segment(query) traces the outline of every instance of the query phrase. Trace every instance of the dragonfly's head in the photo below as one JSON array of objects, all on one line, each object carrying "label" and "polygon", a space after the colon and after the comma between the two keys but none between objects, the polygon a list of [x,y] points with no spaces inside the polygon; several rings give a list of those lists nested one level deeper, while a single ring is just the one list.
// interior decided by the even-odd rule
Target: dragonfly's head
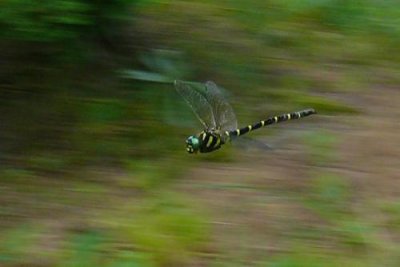
[{"label": "dragonfly's head", "polygon": [[197,153],[199,149],[200,145],[200,142],[198,137],[194,136],[189,136],[186,141],[186,149],[188,153]]}]

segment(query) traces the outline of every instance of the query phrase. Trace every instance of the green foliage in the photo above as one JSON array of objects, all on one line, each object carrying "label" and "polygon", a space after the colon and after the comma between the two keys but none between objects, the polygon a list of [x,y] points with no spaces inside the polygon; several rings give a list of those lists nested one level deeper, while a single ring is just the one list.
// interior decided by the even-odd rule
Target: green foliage
[{"label": "green foliage", "polygon": [[299,245],[298,247],[294,248],[294,252],[287,255],[278,256],[273,258],[272,260],[268,260],[256,266],[281,267],[302,267],[306,266],[319,267],[329,267],[352,266],[372,266],[367,259],[359,259],[355,257],[347,258],[340,255],[336,255],[330,251],[326,251],[322,249],[318,249],[311,247],[308,245]]},{"label": "green foliage", "polygon": [[39,172],[60,173],[64,172],[67,168],[69,161],[68,163],[69,158],[67,156],[57,153],[45,152],[47,153],[35,154],[28,158],[26,162],[30,169]]},{"label": "green foliage", "polygon": [[123,116],[124,108],[125,103],[121,100],[103,99],[91,99],[91,101],[84,106],[83,109],[82,119],[84,120],[84,123],[89,123],[104,124],[120,120]]},{"label": "green foliage", "polygon": [[37,246],[40,241],[41,236],[43,229],[36,225],[32,225],[26,224],[6,231],[2,229],[0,236],[0,264],[11,264],[28,260],[31,257],[37,256],[41,253],[37,250]]},{"label": "green foliage", "polygon": [[354,252],[359,251],[374,243],[374,240],[370,237],[374,230],[375,230],[366,223],[353,218],[350,220],[344,220],[340,222],[335,232],[337,233],[340,240],[343,245],[348,248],[353,249]]},{"label": "green foliage", "polygon": [[115,20],[123,18],[127,8],[132,4],[132,1],[118,0],[105,2],[101,4],[78,0],[58,0],[50,1],[48,0],[39,2],[26,0],[8,0],[1,3],[0,21],[1,33],[3,37],[25,41],[33,41],[46,42],[63,41],[73,39],[84,36],[90,28],[88,26],[93,26],[97,23],[105,21]]},{"label": "green foliage", "polygon": [[310,159],[313,164],[320,165],[325,165],[335,161],[337,156],[335,151],[335,147],[338,143],[338,139],[336,135],[326,131],[321,130],[310,133],[304,136],[304,141],[308,146],[309,151],[310,155]]},{"label": "green foliage", "polygon": [[389,229],[391,229],[400,233],[400,205],[399,201],[394,200],[393,202],[390,202],[382,204],[381,210],[388,216],[386,223]]},{"label": "green foliage", "polygon": [[169,159],[161,160],[126,160],[125,164],[125,168],[127,171],[127,175],[121,176],[118,180],[118,184],[122,187],[127,188],[131,188],[146,191],[153,191],[167,185],[181,175],[184,171],[186,170],[179,166],[180,159],[174,158]]},{"label": "green foliage", "polygon": [[312,0],[310,1],[293,1],[293,10],[302,10],[299,12],[305,12],[317,19],[317,20],[321,25],[334,28],[340,30],[356,29],[363,26],[363,20],[366,16],[367,7],[371,5],[368,1],[354,0],[346,1],[340,0],[336,0],[318,1]]},{"label": "green foliage", "polygon": [[331,100],[325,98],[313,96],[305,96],[301,97],[297,97],[296,101],[300,107],[301,106],[313,107],[318,113],[325,114],[345,113],[350,114],[358,113],[358,111],[353,107],[344,104],[337,101]]},{"label": "green foliage", "polygon": [[0,172],[0,180],[1,182],[12,183],[19,183],[26,180],[33,179],[34,175],[31,171],[25,169],[11,168],[5,168],[7,169],[2,169]]},{"label": "green foliage", "polygon": [[115,260],[111,261],[112,262],[108,265],[106,266],[110,267],[146,267],[157,266],[151,259],[149,255],[149,253],[143,252],[121,251],[123,252],[119,252],[115,257]]},{"label": "green foliage", "polygon": [[278,101],[288,104],[296,108],[313,107],[320,114],[334,114],[341,113],[350,114],[354,114],[358,113],[357,109],[348,105],[342,103],[334,100],[319,96],[312,96],[307,94],[292,90],[271,90],[267,92],[266,91],[265,96],[268,96],[271,100]]},{"label": "green foliage", "polygon": [[3,37],[20,39],[26,41],[55,41],[69,39],[77,37],[81,32],[83,26],[94,23],[93,19],[91,18],[90,13],[92,7],[84,1],[76,0],[70,0],[42,1],[10,0],[8,1],[3,1],[0,5],[2,11],[0,13],[0,24],[3,28],[2,33]]},{"label": "green foliage", "polygon": [[102,244],[102,237],[100,233],[93,231],[89,231],[89,232],[77,234],[70,243],[71,248],[66,250],[66,254],[61,262],[58,266],[62,267],[85,266],[93,266],[101,264],[103,255],[100,252]]},{"label": "green foliage", "polygon": [[349,186],[344,178],[339,176],[327,173],[325,173],[316,176],[312,182],[312,185],[310,189],[309,196],[305,200],[306,206],[311,208],[321,216],[324,218],[336,221],[344,216],[349,213],[348,201],[350,196]]},{"label": "green foliage", "polygon": [[146,251],[148,256],[155,262],[157,266],[180,264],[187,261],[191,258],[192,254],[205,248],[209,239],[209,229],[205,222],[207,221],[205,214],[200,211],[192,201],[185,197],[175,194],[160,192],[157,196],[150,199],[146,199],[145,205],[139,205],[135,204],[126,206],[123,210],[123,215],[113,219],[113,226],[118,236],[141,251]]},{"label": "green foliage", "polygon": [[375,230],[371,224],[360,219],[354,214],[351,199],[352,193],[347,180],[343,177],[328,173],[324,173],[315,176],[311,183],[311,186],[303,202],[305,206],[311,210],[328,223],[328,226],[322,226],[323,233],[319,233],[316,237],[317,239],[323,236],[332,236],[332,239],[336,241],[336,246],[346,249],[352,249],[353,252],[360,252],[376,244],[376,239],[372,237]]}]

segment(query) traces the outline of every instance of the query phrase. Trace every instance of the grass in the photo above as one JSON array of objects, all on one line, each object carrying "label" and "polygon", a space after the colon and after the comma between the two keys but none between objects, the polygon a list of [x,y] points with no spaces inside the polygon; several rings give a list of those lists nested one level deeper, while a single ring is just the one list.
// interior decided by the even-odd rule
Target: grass
[{"label": "grass", "polygon": [[42,229],[37,226],[25,224],[10,230],[3,234],[1,239],[0,256],[0,262],[7,263],[15,263],[22,259],[25,259],[31,257],[34,249],[40,238],[41,233]]},{"label": "grass", "polygon": [[342,177],[328,173],[323,173],[318,175],[310,181],[311,187],[308,191],[307,196],[305,200],[305,205],[310,208],[324,219],[337,221],[344,217],[351,212],[350,207],[348,207],[348,202],[350,198],[351,194],[349,187],[346,180]]},{"label": "grass", "polygon": [[310,133],[304,136],[304,141],[306,144],[309,152],[310,162],[318,166],[324,166],[328,165],[333,162],[335,162],[338,158],[336,151],[336,147],[339,142],[338,137],[334,134],[330,132],[322,130],[318,130]]},{"label": "grass", "polygon": [[130,248],[139,254],[147,255],[148,260],[159,266],[181,264],[189,261],[192,257],[206,249],[210,236],[209,230],[207,224],[207,216],[197,208],[197,205],[185,196],[159,191],[156,197],[149,197],[141,202],[136,201],[128,203],[124,203],[118,211],[111,214],[109,218],[104,218],[104,213],[98,221],[104,221],[108,227],[113,237],[117,237],[121,245],[124,244],[128,250]]},{"label": "grass", "polygon": [[395,201],[391,201],[381,204],[381,211],[385,213],[387,215],[386,224],[389,229],[392,230],[398,234],[400,234],[400,205],[398,201],[394,200]]}]

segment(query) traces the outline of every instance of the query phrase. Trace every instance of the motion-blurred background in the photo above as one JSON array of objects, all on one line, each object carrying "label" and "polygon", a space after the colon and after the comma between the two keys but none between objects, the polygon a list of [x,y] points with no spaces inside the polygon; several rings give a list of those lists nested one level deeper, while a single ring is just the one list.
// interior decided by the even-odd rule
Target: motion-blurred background
[{"label": "motion-blurred background", "polygon": [[[2,0],[0,7],[0,266],[354,266],[400,266],[399,130],[400,4],[397,0],[236,0],[211,1],[115,0],[110,1],[56,0]],[[284,123],[251,133],[255,140],[274,144],[272,151],[263,151],[255,146],[229,145],[212,154],[195,156],[186,154],[184,142],[187,136],[202,130],[199,122],[173,88],[173,79],[200,81],[212,80],[224,88],[242,126],[273,115],[314,107],[320,114],[305,119]]]}]

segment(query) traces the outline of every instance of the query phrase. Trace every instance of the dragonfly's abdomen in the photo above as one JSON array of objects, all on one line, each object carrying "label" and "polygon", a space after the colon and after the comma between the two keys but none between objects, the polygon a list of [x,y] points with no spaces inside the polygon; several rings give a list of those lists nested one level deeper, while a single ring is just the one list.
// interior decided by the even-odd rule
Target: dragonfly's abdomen
[{"label": "dragonfly's abdomen", "polygon": [[267,120],[263,120],[255,124],[245,127],[231,131],[226,131],[225,134],[230,137],[235,136],[239,136],[247,133],[251,131],[271,124],[278,123],[289,120],[302,118],[316,113],[317,112],[313,109],[308,109],[300,111],[284,114],[277,116],[268,118]]},{"label": "dragonfly's abdomen", "polygon": [[200,146],[199,151],[202,153],[206,153],[214,151],[220,148],[223,143],[220,136],[214,133],[208,132],[202,132],[199,134]]}]

